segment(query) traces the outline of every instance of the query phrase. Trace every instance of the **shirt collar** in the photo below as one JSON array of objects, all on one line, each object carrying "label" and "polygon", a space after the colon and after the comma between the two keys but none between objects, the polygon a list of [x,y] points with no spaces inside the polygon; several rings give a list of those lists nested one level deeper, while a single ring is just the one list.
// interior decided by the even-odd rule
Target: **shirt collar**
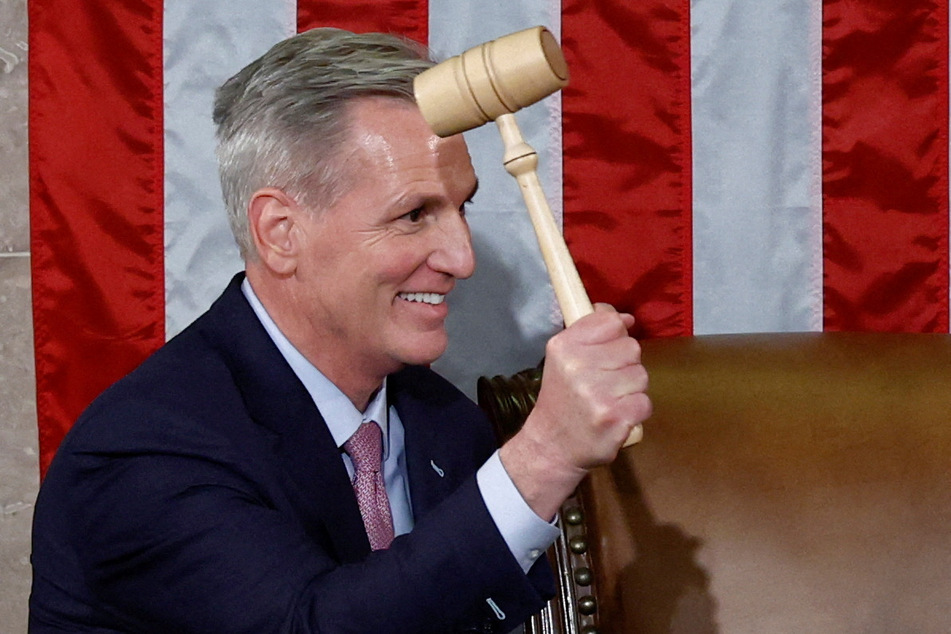
[{"label": "shirt collar", "polygon": [[279,329],[255,294],[247,278],[242,281],[241,289],[259,320],[276,346],[310,395],[325,421],[338,448],[344,444],[363,422],[373,420],[382,428],[384,459],[389,451],[388,428],[388,410],[386,394],[386,378],[363,413],[358,410],[346,395],[297,350]]}]

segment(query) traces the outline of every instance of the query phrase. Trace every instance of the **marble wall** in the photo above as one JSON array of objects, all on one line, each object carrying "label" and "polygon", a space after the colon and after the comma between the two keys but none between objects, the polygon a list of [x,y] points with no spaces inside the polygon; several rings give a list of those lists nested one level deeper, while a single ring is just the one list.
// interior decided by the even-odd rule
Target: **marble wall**
[{"label": "marble wall", "polygon": [[26,632],[27,604],[30,582],[29,549],[29,530],[38,483],[38,468],[31,314],[27,152],[27,17],[26,0],[0,0],[0,631],[12,634]]}]

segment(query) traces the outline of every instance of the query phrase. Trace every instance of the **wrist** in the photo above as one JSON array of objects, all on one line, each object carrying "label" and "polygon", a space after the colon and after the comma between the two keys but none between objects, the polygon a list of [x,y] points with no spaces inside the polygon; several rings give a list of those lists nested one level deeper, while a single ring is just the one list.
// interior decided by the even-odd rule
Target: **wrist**
[{"label": "wrist", "polygon": [[499,457],[503,467],[527,504],[540,517],[549,521],[555,516],[565,499],[570,496],[587,473],[586,469],[575,466],[561,455],[555,443],[535,436],[531,426],[526,426],[500,449]]}]

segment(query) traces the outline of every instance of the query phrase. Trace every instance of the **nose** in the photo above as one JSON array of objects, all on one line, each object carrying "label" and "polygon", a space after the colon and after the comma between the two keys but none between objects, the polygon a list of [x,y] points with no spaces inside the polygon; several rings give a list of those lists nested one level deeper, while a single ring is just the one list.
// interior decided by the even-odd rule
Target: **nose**
[{"label": "nose", "polygon": [[473,274],[475,267],[475,255],[472,245],[470,229],[464,216],[453,209],[443,217],[438,224],[435,248],[431,252],[428,262],[429,266],[435,271],[446,274],[458,279],[466,279]]}]

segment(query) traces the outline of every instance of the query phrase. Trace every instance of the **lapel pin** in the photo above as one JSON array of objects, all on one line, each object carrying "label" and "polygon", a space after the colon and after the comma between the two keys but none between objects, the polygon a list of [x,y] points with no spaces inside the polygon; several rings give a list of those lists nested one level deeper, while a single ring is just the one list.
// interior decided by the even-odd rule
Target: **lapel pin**
[{"label": "lapel pin", "polygon": [[505,620],[506,616],[505,614],[499,607],[491,597],[485,600],[490,607],[498,620]]},{"label": "lapel pin", "polygon": [[445,472],[438,466],[436,464],[432,459],[431,461],[431,465],[433,469],[441,478],[445,476]]}]

